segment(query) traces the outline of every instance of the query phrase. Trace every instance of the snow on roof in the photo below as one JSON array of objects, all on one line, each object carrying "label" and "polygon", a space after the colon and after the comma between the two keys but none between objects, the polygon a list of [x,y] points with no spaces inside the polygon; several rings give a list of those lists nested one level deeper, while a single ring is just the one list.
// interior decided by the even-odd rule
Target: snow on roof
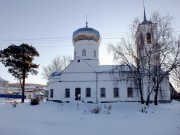
[{"label": "snow on roof", "polygon": [[35,94],[33,95],[39,96],[43,96],[45,95],[41,92],[35,92]]},{"label": "snow on roof", "polygon": [[0,77],[0,82],[8,82],[8,81]]},{"label": "snow on roof", "polygon": [[61,72],[57,71],[56,71],[52,73],[51,76],[52,77],[61,76]]},{"label": "snow on roof", "polygon": [[29,85],[24,87],[26,88],[24,89],[43,89],[45,88],[40,86],[34,85]]},{"label": "snow on roof", "polygon": [[25,89],[36,89],[38,87],[34,85],[29,85],[31,86],[25,86]]},{"label": "snow on roof", "polygon": [[[129,66],[125,65],[101,65],[99,66],[94,68],[96,72],[113,72],[126,71],[130,71]],[[130,65],[130,66],[133,70],[135,67],[134,65]]]}]

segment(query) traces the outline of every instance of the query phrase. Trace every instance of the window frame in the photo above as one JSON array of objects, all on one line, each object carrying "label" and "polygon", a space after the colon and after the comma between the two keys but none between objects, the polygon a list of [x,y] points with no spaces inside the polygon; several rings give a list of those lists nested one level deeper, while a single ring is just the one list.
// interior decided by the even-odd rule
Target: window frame
[{"label": "window frame", "polygon": [[102,98],[106,98],[106,88],[100,88],[100,97]]},{"label": "window frame", "polygon": [[151,44],[152,42],[151,32],[150,34],[149,31],[146,35],[147,44]]},{"label": "window frame", "polygon": [[132,98],[133,96],[133,91],[132,87],[128,87],[127,90],[127,96],[128,98]]},{"label": "window frame", "polygon": [[[119,88],[115,87],[117,88],[113,88],[113,94],[114,98],[119,98]],[[116,96],[116,94],[117,94],[117,95]]]},{"label": "window frame", "polygon": [[[91,88],[87,87],[89,88],[86,88],[86,98],[91,98]],[[89,89],[89,93],[88,91]]]},{"label": "window frame", "polygon": [[96,50],[94,50],[94,57],[98,56],[96,54]]},{"label": "window frame", "polygon": [[50,98],[53,98],[54,96],[54,89],[50,89]]},{"label": "window frame", "polygon": [[76,50],[74,53],[74,58],[76,58]]},{"label": "window frame", "polygon": [[65,91],[65,98],[70,98],[70,88],[66,88]]},{"label": "window frame", "polygon": [[82,52],[82,56],[86,56],[86,49],[83,49]]}]

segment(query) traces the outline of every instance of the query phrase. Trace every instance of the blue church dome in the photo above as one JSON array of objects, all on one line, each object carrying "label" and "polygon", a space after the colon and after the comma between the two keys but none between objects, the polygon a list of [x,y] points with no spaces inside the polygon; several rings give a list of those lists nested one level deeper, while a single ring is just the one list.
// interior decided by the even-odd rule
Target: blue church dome
[{"label": "blue church dome", "polygon": [[73,40],[74,44],[76,41],[83,40],[93,40],[99,43],[100,43],[100,33],[96,30],[92,28],[90,28],[86,26],[87,27],[81,28],[77,29],[79,30],[74,31],[73,36]]}]

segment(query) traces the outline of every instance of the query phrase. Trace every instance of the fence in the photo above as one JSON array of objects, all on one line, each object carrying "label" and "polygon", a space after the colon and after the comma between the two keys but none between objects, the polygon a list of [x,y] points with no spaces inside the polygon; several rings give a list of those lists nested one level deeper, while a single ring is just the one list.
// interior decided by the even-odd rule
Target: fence
[{"label": "fence", "polygon": [[[18,95],[8,94],[0,94],[0,98],[10,98],[21,99],[22,97],[22,95]],[[24,96],[24,99],[26,99],[26,96]]]}]

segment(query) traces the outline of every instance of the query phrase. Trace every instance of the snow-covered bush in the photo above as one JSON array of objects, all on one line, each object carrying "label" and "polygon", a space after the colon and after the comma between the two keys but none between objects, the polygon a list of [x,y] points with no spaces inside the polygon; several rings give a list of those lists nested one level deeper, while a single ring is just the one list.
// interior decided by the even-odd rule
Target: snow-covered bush
[{"label": "snow-covered bush", "polygon": [[16,107],[17,103],[18,102],[14,101],[10,103],[12,104],[11,105],[14,107]]},{"label": "snow-covered bush", "polygon": [[89,111],[92,113],[97,114],[99,114],[100,113],[102,108],[98,106]]},{"label": "snow-covered bush", "polygon": [[106,109],[105,113],[108,114],[110,114],[112,107],[112,105],[107,106],[105,103],[104,108]]},{"label": "snow-covered bush", "polygon": [[95,107],[91,108],[88,109],[90,110],[85,110],[84,113],[85,114],[89,112],[91,113],[98,114],[110,114],[112,107],[112,105],[107,106],[105,103],[104,106],[99,105]]},{"label": "snow-covered bush", "polygon": [[140,111],[140,112],[145,113],[154,113],[154,110],[150,109],[149,110],[149,106],[145,106],[141,108]]}]

